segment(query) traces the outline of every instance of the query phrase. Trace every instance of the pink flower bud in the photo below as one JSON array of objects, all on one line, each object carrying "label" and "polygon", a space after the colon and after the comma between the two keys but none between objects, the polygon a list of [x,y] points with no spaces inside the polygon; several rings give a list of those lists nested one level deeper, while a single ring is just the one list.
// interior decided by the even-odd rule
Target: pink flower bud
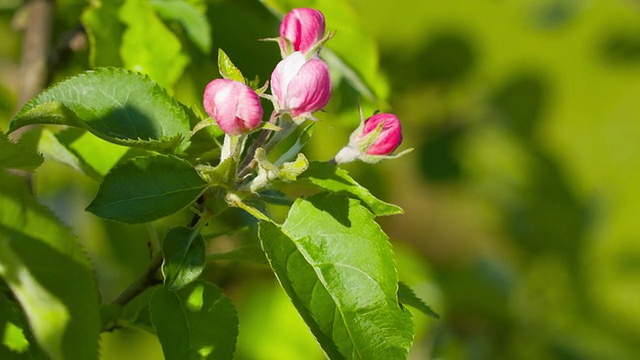
[{"label": "pink flower bud", "polygon": [[310,114],[323,108],[329,101],[331,94],[331,82],[328,68],[325,62],[316,57],[306,60],[305,56],[300,52],[294,52],[278,63],[271,76],[271,86],[272,92],[279,110],[290,112],[293,117],[304,116],[310,116]]},{"label": "pink flower bud", "polygon": [[342,148],[336,155],[333,161],[338,164],[342,164],[351,162],[355,160],[360,160],[367,163],[376,163],[384,159],[395,158],[404,155],[412,150],[406,150],[399,154],[392,155],[393,151],[402,143],[401,126],[399,120],[395,115],[387,113],[381,113],[372,116],[365,121],[352,133],[348,145]]},{"label": "pink flower bud", "polygon": [[263,112],[258,95],[248,86],[239,82],[228,79],[215,79],[208,84],[204,93],[204,107],[206,111],[218,124],[223,131],[229,135],[238,135],[254,129],[259,125],[262,119]]},{"label": "pink flower bud", "polygon": [[382,125],[380,133],[366,149],[366,154],[371,155],[387,155],[393,152],[402,142],[401,127],[399,120],[395,115],[387,113],[379,113],[366,120],[361,134],[357,136],[356,141],[362,141],[369,134],[376,130],[378,126]]},{"label": "pink flower bud", "polygon": [[325,30],[325,20],[323,14],[317,10],[306,8],[297,8],[289,12],[284,18],[280,26],[280,44],[282,49],[286,49],[286,45],[285,38],[288,39],[292,46],[294,51],[300,51],[306,54],[315,44],[323,38]]}]

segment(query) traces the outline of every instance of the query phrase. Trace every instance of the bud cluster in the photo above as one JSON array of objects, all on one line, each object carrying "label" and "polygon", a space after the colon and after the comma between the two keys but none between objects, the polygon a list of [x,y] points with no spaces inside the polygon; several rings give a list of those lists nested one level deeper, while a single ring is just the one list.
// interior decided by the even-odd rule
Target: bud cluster
[{"label": "bud cluster", "polygon": [[[265,154],[307,120],[318,120],[312,115],[326,106],[331,98],[332,84],[328,66],[319,56],[322,47],[334,34],[325,32],[325,18],[319,10],[305,8],[297,8],[286,14],[280,26],[280,35],[277,39],[283,59],[275,66],[270,79],[271,94],[264,94],[267,85],[259,89],[252,89],[244,80],[239,70],[235,69],[230,75],[221,69],[222,79],[215,79],[208,84],[204,92],[204,107],[206,112],[219,126],[226,135],[221,160],[231,157],[237,162],[237,178],[242,181],[249,178],[254,168],[258,167],[258,174],[246,188],[256,191],[276,177],[289,179],[292,174],[286,175],[288,168],[296,168],[297,175],[306,169],[307,160],[299,157],[295,163],[281,163],[281,168],[267,162]],[[394,114],[383,113],[374,115],[365,120],[361,115],[361,124],[352,134],[348,143],[332,161],[338,164],[359,160],[369,163],[396,156],[391,155],[402,141],[401,128],[398,118]],[[262,121],[263,113],[260,96],[273,102],[274,110],[267,123]],[[243,149],[248,134],[259,129],[261,133],[253,138],[248,148]]]}]

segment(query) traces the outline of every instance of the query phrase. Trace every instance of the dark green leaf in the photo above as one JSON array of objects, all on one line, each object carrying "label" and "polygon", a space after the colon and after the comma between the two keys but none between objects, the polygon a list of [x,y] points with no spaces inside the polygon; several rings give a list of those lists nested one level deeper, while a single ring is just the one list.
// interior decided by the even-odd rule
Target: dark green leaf
[{"label": "dark green leaf", "polygon": [[43,160],[42,156],[34,149],[21,143],[22,142],[15,143],[8,139],[6,135],[0,130],[0,169],[5,169],[9,168],[26,170],[28,171],[32,171],[42,164]]},{"label": "dark green leaf", "polygon": [[68,79],[53,86],[28,102],[12,120],[10,126],[10,131],[14,131],[22,126],[34,124],[56,124],[84,128],[103,139],[117,144],[163,151],[185,145],[190,133],[189,119],[181,105],[162,88],[142,74],[114,68],[101,68]]},{"label": "dark green leaf", "polygon": [[178,291],[170,291],[163,288],[156,289],[151,299],[150,306],[151,320],[161,344],[166,360],[199,359],[232,359],[238,333],[238,320],[234,306],[218,287],[209,283],[195,282]]},{"label": "dark green leaf", "polygon": [[89,60],[92,68],[110,66],[121,67],[123,64],[120,55],[120,43],[126,26],[119,20],[119,10],[125,0],[99,0],[93,2],[83,13],[81,19],[88,36],[90,49]]},{"label": "dark green leaf", "polygon": [[218,66],[220,74],[223,78],[228,79],[234,80],[242,83],[246,83],[244,77],[239,69],[232,63],[230,59],[222,49],[218,49]]},{"label": "dark green leaf", "polygon": [[163,248],[164,260],[162,268],[166,288],[170,290],[179,290],[195,280],[201,274],[204,269],[205,263],[205,242],[198,230],[186,227],[177,227],[170,230],[165,237],[163,243]]},{"label": "dark green leaf", "polygon": [[374,221],[374,216],[355,200],[340,196],[322,194],[306,199],[298,199],[291,209],[288,217],[282,227],[266,221],[260,221],[259,236],[268,259],[281,284],[329,357],[333,359],[406,359],[413,337],[413,327],[409,313],[400,308],[396,298],[397,278],[395,266],[388,238]]},{"label": "dark green leaf", "polygon": [[398,206],[381,201],[371,194],[368,189],[358,184],[354,179],[350,177],[347,171],[330,164],[321,162],[312,162],[307,170],[299,176],[298,180],[305,180],[318,187],[324,190],[336,193],[344,193],[359,199],[377,216],[400,214],[404,211]]},{"label": "dark green leaf", "polygon": [[439,315],[428,306],[423,300],[419,298],[411,288],[402,282],[399,282],[398,287],[398,300],[401,304],[406,305],[413,307],[427,315],[436,319],[439,319]]},{"label": "dark green leaf", "polygon": [[160,155],[156,156],[133,158],[115,167],[104,179],[95,198],[89,206],[87,210],[103,218],[128,223],[139,223],[152,221],[174,213],[186,207],[196,199],[203,192],[207,185],[188,162],[171,156]]},{"label": "dark green leaf", "polygon": [[208,54],[211,50],[211,29],[207,17],[193,5],[183,0],[151,0],[149,3],[159,16],[164,19],[170,21],[177,21],[185,29],[188,36],[204,53]]},{"label": "dark green leaf", "polygon": [[231,251],[224,253],[212,253],[207,255],[207,260],[223,260],[246,261],[253,262],[268,265],[267,260],[264,253],[259,246],[242,246]]},{"label": "dark green leaf", "polygon": [[120,53],[125,67],[148,75],[152,79],[165,88],[171,89],[175,83],[179,79],[190,60],[182,49],[182,45],[178,39],[165,25],[159,18],[148,3],[143,0],[127,0],[119,11],[120,19],[128,26],[122,38]]},{"label": "dark green leaf", "polygon": [[31,196],[22,178],[0,171],[0,274],[6,281],[25,313],[34,335],[42,349],[53,359],[98,359],[98,337],[100,326],[98,291],[90,263],[68,228],[62,225],[54,215]]}]

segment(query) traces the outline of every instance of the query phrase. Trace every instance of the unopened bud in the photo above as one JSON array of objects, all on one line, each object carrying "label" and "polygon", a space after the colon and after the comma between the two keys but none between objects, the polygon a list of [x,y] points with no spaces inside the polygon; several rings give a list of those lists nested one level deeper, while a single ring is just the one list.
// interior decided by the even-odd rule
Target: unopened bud
[{"label": "unopened bud", "polygon": [[206,111],[218,124],[225,133],[232,136],[242,134],[252,130],[259,126],[263,116],[263,112],[258,95],[248,86],[239,82],[228,79],[215,79],[208,84],[204,93],[204,107]]},{"label": "unopened bud", "polygon": [[351,135],[350,140],[348,145],[341,149],[334,159],[335,163],[347,163],[356,160],[360,160],[369,163],[374,163],[386,158],[393,158],[392,153],[402,143],[401,126],[399,120],[395,115],[387,113],[381,113],[372,116],[362,123]]},{"label": "unopened bud", "polygon": [[307,60],[301,52],[295,52],[280,61],[271,75],[271,88],[278,110],[284,112],[289,112],[294,119],[300,117],[307,118],[311,118],[311,113],[320,110],[326,106],[329,101],[331,94],[331,81],[328,68],[324,61],[316,57]]},{"label": "unopened bud", "polygon": [[308,8],[297,8],[289,12],[284,18],[280,26],[280,45],[284,55],[285,56],[294,51],[299,51],[306,55],[324,36],[325,30],[325,20],[323,15],[320,11]]}]

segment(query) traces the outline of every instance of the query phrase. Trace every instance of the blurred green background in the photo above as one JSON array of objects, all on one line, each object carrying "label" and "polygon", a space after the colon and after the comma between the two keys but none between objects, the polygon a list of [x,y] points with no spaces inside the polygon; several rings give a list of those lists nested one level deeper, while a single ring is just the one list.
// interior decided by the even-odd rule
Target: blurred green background
[{"label": "blurred green background", "polygon": [[[328,160],[343,146],[358,122],[356,104],[359,99],[368,114],[377,109],[395,112],[403,123],[404,148],[416,148],[409,156],[375,165],[351,164],[345,167],[377,196],[405,208],[405,215],[379,219],[394,245],[400,279],[408,283],[442,318],[436,321],[414,311],[417,335],[410,359],[640,359],[640,140],[640,1],[631,0],[477,0],[473,1],[383,0],[318,1],[189,0],[205,12],[211,25],[212,53],[199,51],[187,41],[182,42],[190,61],[173,87],[175,97],[197,107],[206,82],[217,76],[215,50],[222,47],[247,77],[267,78],[280,57],[276,45],[256,40],[277,35],[278,19],[273,13],[297,6],[310,6],[325,12],[327,28],[338,32],[328,45],[333,54],[343,58],[369,87],[370,93],[359,91],[334,70],[334,95],[306,151],[311,159]],[[322,359],[322,352],[268,269],[248,262],[212,262],[204,275],[222,287],[237,305],[240,322],[236,359]],[[96,182],[65,166],[49,161],[36,173],[36,194],[72,226],[93,260],[105,303],[111,300],[147,265],[149,229],[103,222],[83,211],[95,192]],[[20,0],[0,0],[0,123],[5,130],[17,104],[21,39]],[[158,340],[141,330],[124,329],[102,335],[103,359],[162,359]],[[58,0],[56,6],[53,40],[56,45],[76,27],[88,1]],[[91,67],[86,46],[62,59],[53,59],[53,82]],[[210,251],[223,251],[255,240],[250,230],[212,242]],[[229,212],[218,225],[252,222],[240,212]],[[185,214],[155,224],[160,235],[172,224],[185,223]],[[181,29],[169,21],[166,26],[180,35]]]}]

